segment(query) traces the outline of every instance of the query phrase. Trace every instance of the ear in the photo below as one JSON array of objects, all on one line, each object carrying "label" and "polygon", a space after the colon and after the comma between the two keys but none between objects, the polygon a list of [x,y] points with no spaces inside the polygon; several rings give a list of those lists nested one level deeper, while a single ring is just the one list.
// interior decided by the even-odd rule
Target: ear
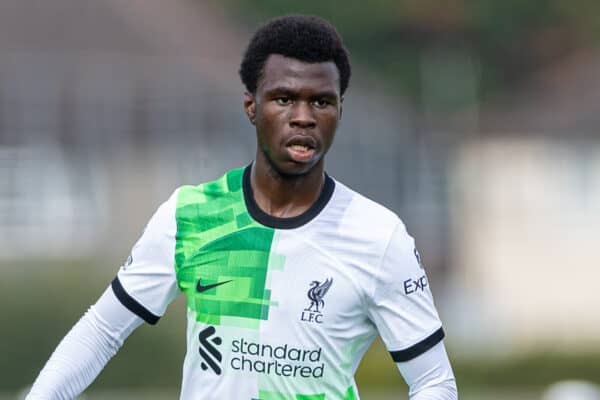
[{"label": "ear", "polygon": [[245,92],[244,95],[244,110],[249,120],[253,125],[255,124],[256,108],[256,103],[255,96],[249,92]]}]

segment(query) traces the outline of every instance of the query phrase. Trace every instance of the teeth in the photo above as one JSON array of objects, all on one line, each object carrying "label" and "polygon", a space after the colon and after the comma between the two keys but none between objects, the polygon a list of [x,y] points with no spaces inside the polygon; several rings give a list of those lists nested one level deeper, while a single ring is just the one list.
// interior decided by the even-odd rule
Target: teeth
[{"label": "teeth", "polygon": [[290,146],[293,150],[300,151],[307,151],[309,147],[302,145],[295,144]]}]

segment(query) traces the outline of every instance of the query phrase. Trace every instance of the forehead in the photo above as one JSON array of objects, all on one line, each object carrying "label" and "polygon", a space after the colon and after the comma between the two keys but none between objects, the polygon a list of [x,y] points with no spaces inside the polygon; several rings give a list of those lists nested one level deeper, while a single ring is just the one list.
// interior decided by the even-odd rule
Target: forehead
[{"label": "forehead", "polygon": [[333,91],[339,94],[340,86],[340,81],[339,72],[336,65],[333,61],[309,63],[277,54],[271,54],[265,62],[258,84],[258,91],[267,91],[279,87],[284,87],[297,90],[308,89]]}]

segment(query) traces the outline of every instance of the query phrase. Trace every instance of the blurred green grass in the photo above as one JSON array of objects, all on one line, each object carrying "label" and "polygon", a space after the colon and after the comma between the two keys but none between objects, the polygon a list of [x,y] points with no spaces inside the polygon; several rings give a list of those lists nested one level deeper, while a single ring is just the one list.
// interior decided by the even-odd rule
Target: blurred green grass
[{"label": "blurred green grass", "polygon": [[[4,393],[13,394],[31,384],[59,341],[109,284],[117,269],[95,267],[90,260],[72,260],[58,263],[38,262],[27,264],[14,263],[10,266],[1,264],[0,299],[4,309],[0,345],[0,396]],[[597,349],[591,349],[587,354],[551,351],[523,354],[517,358],[498,359],[482,356],[478,358],[464,358],[449,345],[449,350],[462,399],[493,398],[483,393],[495,393],[494,398],[535,398],[548,384],[565,379],[583,379],[600,384],[600,354]],[[90,396],[105,396],[107,390],[135,390],[152,387],[153,391],[175,393],[180,384],[185,347],[185,302],[181,295],[170,307],[167,313],[156,326],[145,325],[134,332],[125,345],[124,349],[117,354],[90,388]],[[406,393],[406,387],[388,353],[380,341],[376,341],[366,355],[357,372],[357,383],[364,399],[383,399],[391,393]]]}]

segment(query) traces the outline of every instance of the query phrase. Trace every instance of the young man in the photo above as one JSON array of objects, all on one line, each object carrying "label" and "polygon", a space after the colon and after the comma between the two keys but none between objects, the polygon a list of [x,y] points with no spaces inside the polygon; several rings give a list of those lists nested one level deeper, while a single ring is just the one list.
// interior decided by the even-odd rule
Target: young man
[{"label": "young man", "polygon": [[324,160],[342,114],[342,99],[350,78],[349,58],[335,29],[319,17],[292,16],[275,19],[256,32],[247,49],[239,72],[246,87],[244,109],[257,134],[256,160],[247,167],[230,171],[220,179],[197,186],[182,186],[159,208],[111,285],[61,342],[33,385],[28,400],[74,398],[91,383],[131,332],[144,321],[154,325],[180,291],[187,296],[188,323],[187,350],[183,371],[181,399],[358,399],[353,376],[357,365],[375,336],[380,334],[407,383],[413,400],[451,400],[457,398],[455,382],[442,340],[444,335],[414,242],[396,215],[334,180],[324,172]]}]

